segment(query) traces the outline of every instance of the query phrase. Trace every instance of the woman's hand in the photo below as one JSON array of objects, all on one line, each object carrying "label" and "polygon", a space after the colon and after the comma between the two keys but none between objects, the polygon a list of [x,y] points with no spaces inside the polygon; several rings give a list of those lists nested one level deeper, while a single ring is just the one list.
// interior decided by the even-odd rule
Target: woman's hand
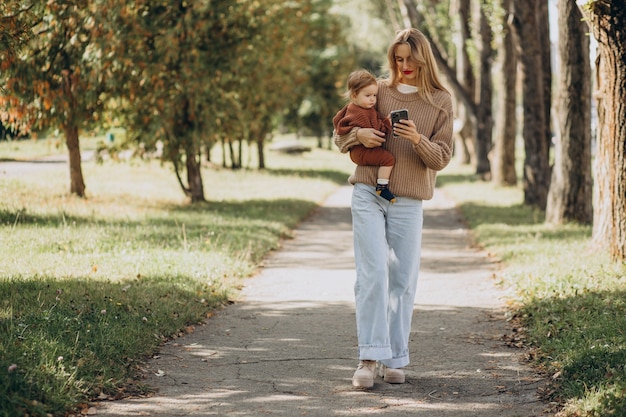
[{"label": "woman's hand", "polygon": [[385,134],[382,132],[372,128],[361,128],[356,132],[356,136],[360,143],[367,148],[371,148],[380,147],[385,141]]},{"label": "woman's hand", "polygon": [[395,136],[400,136],[410,141],[416,146],[421,140],[421,136],[416,130],[415,123],[411,120],[405,120],[403,119],[394,125],[393,131]]}]

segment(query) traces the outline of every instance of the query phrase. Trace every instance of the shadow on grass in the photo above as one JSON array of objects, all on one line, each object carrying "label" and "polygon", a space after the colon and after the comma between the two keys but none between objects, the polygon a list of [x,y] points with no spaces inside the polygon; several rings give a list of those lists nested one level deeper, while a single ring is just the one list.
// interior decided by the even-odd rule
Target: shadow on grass
[{"label": "shadow on grass", "polygon": [[529,234],[540,235],[541,239],[546,241],[573,240],[589,239],[591,231],[590,227],[572,224],[553,227],[545,224],[545,214],[541,211],[522,204],[518,204],[507,206],[496,206],[472,202],[463,203],[458,206],[473,230],[479,227],[489,227],[490,235],[495,239],[499,234],[502,239],[518,239],[520,234]]},{"label": "shadow on grass", "polygon": [[479,177],[475,175],[465,174],[460,174],[438,173],[436,180],[436,187],[442,187],[448,185],[459,183],[467,183],[484,182],[483,180],[479,179]]},{"label": "shadow on grass", "polygon": [[333,170],[329,169],[321,170],[318,169],[314,170],[290,169],[267,169],[266,172],[278,176],[310,178],[316,178],[328,180],[340,185],[345,185],[350,174],[343,171]]},{"label": "shadow on grass", "polygon": [[[561,375],[554,381],[555,395],[559,400],[586,400],[597,398],[597,405],[593,415],[626,415],[626,315],[626,290],[600,291],[583,291],[568,297],[557,297],[527,302],[521,312],[521,316],[526,316],[525,323],[534,342],[543,352],[541,359],[549,368],[554,360],[563,365]],[[550,369],[554,373],[560,369]]]},{"label": "shadow on grass", "polygon": [[[201,215],[194,219],[201,224],[209,220],[213,216],[219,216],[225,218],[245,218],[253,220],[278,221],[293,218],[297,218],[313,210],[318,205],[311,201],[294,199],[279,199],[275,200],[252,200],[238,201],[204,202],[186,205],[161,205],[154,208],[166,210],[171,213],[186,215]],[[77,216],[62,212],[54,214],[43,214],[32,213],[25,209],[14,209],[0,208],[0,224],[9,225],[36,224],[40,226],[57,226],[61,224],[71,223],[76,225],[93,224],[130,224],[142,222],[127,220],[105,220],[90,216]],[[156,215],[150,216],[151,220],[161,224],[180,223],[181,220],[164,215],[160,217]]]},{"label": "shadow on grass", "polygon": [[180,246],[181,238],[185,243],[185,247],[190,250],[221,250],[247,257],[253,262],[257,262],[271,250],[278,247],[280,239],[290,236],[290,231],[318,207],[313,201],[293,199],[280,199],[278,200],[260,200],[209,202],[195,204],[163,206],[143,219],[105,219],[91,217],[60,214],[41,215],[23,210],[0,209],[0,223],[15,228],[34,226],[52,240],[38,243],[42,251],[48,251],[49,247],[58,244],[56,239],[51,233],[70,224],[73,232],[65,244],[79,252],[84,245],[84,235],[95,236],[94,241],[98,251],[117,253],[117,247],[131,241],[134,248],[140,247],[147,250],[168,249]]},{"label": "shadow on grass", "polygon": [[163,341],[176,334],[187,325],[202,321],[210,310],[227,302],[226,295],[220,290],[189,277],[160,276],[114,283],[86,278],[60,280],[52,278],[16,278],[0,280],[0,351],[0,369],[6,370],[15,365],[15,371],[0,378],[0,415],[61,415],[68,407],[84,401],[98,392],[115,393],[130,389],[128,381],[137,378],[138,361],[154,352]]},{"label": "shadow on grass", "polygon": [[472,202],[469,202],[458,205],[466,218],[470,219],[472,227],[479,226],[483,224],[504,224],[513,226],[542,224],[543,220],[540,215],[527,206],[522,204],[518,204],[507,206],[497,206]]},{"label": "shadow on grass", "polygon": [[291,213],[307,213],[317,207],[317,204],[311,201],[295,199],[280,199],[268,200],[257,199],[253,200],[233,201],[222,201],[218,202],[210,201],[202,202],[186,205],[178,205],[164,206],[165,209],[174,213],[189,214],[213,214],[227,216],[237,218],[245,217],[254,220],[266,220],[273,221],[283,219]]},{"label": "shadow on grass", "polygon": [[51,157],[39,159],[31,158],[25,159],[9,158],[5,158],[0,158],[0,163],[17,163],[40,164],[67,164],[67,160],[62,157]]}]

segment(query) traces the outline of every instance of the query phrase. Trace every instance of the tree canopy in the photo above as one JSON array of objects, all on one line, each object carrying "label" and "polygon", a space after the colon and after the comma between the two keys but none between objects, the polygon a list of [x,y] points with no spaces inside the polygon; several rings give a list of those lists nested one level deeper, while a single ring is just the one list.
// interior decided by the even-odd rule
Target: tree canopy
[{"label": "tree canopy", "polygon": [[287,109],[298,108],[305,99],[313,100],[319,121],[328,119],[338,102],[340,81],[354,68],[350,52],[335,47],[342,44],[343,30],[337,15],[328,12],[334,3],[330,0],[300,0],[288,2],[280,0],[216,0],[159,2],[140,0],[121,2],[114,0],[36,1],[26,10],[18,0],[11,0],[1,6],[16,16],[11,20],[3,19],[3,32],[11,42],[11,60],[3,60],[4,71],[1,76],[6,87],[1,103],[8,121],[33,129],[63,128],[68,146],[72,176],[71,191],[82,196],[85,188],[80,170],[79,130],[120,125],[127,129],[131,140],[149,149],[163,143],[163,157],[174,164],[182,189],[194,201],[204,201],[200,164],[215,143],[222,143],[229,151],[232,168],[240,168],[243,145],[256,144],[259,151],[259,168],[264,168],[263,145]]}]

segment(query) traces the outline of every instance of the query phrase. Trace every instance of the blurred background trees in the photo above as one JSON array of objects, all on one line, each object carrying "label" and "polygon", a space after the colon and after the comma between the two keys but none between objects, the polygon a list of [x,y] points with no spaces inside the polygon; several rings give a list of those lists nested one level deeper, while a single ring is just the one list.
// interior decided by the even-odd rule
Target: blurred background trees
[{"label": "blurred background trees", "polygon": [[[101,96],[105,89],[102,57],[95,43],[99,33],[99,24],[93,15],[96,6],[87,0],[71,1],[60,0],[47,2],[4,2],[5,13],[3,28],[18,28],[19,37],[14,43],[8,42],[2,53],[2,72],[3,98],[1,103],[6,113],[2,120],[13,129],[24,132],[54,128],[60,129],[65,134],[65,142],[69,152],[70,186],[71,193],[84,197],[85,187],[82,173],[79,140],[79,130],[97,126],[99,116],[105,107]],[[24,30],[25,26],[30,26],[28,36]],[[13,38],[5,35],[1,38]]]},{"label": "blurred background trees", "polygon": [[[277,0],[177,0],[172,2],[99,0],[5,0],[0,6],[0,99],[2,132],[47,134],[58,128],[69,150],[71,192],[83,197],[85,188],[80,167],[79,132],[102,132],[116,126],[127,130],[125,146],[150,151],[161,145],[163,159],[173,164],[182,189],[193,201],[204,201],[202,167],[216,146],[222,147],[222,166],[235,169],[267,166],[264,150],[277,131],[318,137],[318,146],[331,146],[332,115],[343,105],[342,95],[347,74],[360,66],[383,76],[386,71],[386,48],[396,29],[414,25],[428,35],[447,85],[455,100],[456,158],[474,168],[477,178],[504,186],[516,186],[520,176],[525,203],[545,212],[548,223],[593,222],[596,246],[609,249],[618,260],[626,258],[626,186],[624,114],[624,40],[619,29],[624,22],[625,0],[297,0],[288,2]],[[257,161],[242,160],[246,147],[256,149]]]}]

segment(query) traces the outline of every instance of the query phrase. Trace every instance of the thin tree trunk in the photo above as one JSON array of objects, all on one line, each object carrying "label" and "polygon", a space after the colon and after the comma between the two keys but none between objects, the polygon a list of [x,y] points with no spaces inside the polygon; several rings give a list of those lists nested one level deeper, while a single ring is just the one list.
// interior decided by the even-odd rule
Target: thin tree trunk
[{"label": "thin tree trunk", "polygon": [[236,160],[235,153],[232,142],[231,140],[228,140],[228,148],[230,157],[231,165],[231,169],[236,169]]},{"label": "thin tree trunk", "polygon": [[225,140],[224,138],[221,138],[220,142],[221,146],[222,156],[222,166],[223,168],[227,168],[227,160],[226,162],[227,152]]},{"label": "thin tree trunk", "polygon": [[207,143],[205,143],[205,152],[206,152],[205,156],[205,160],[207,163],[211,163],[212,161],[211,154],[212,142],[211,144]]},{"label": "thin tree trunk", "polygon": [[258,161],[259,169],[265,169],[264,145],[264,141],[260,140],[256,140],[257,145]]},{"label": "thin tree trunk", "polygon": [[591,151],[591,70],[589,51],[588,27],[577,5],[570,0],[559,0],[558,6],[559,48],[560,63],[558,107],[559,127],[555,145],[555,160],[546,211],[546,222],[556,224],[572,221],[591,225],[593,215],[592,206]]},{"label": "thin tree trunk", "polygon": [[552,98],[552,66],[551,62],[552,58],[551,53],[552,49],[551,44],[549,28],[549,14],[548,1],[543,0],[538,2],[537,19],[538,30],[540,45],[542,67],[543,81],[544,118],[546,122],[545,127],[545,132],[544,136],[547,141],[548,147],[548,154],[552,143],[553,131],[551,127],[552,116],[551,118]]},{"label": "thin tree trunk", "polygon": [[240,139],[238,142],[238,155],[237,168],[239,169],[243,167],[243,143],[244,143],[243,139]]},{"label": "thin tree trunk", "polygon": [[598,44],[598,57],[596,61],[598,113],[598,134],[595,171],[594,215],[593,242],[599,250],[608,250],[614,260],[623,262],[626,258],[626,122],[626,104],[623,99],[626,95],[626,40],[623,35],[623,29],[626,25],[626,0],[615,0],[613,1],[599,1],[592,3],[590,13],[590,25]]},{"label": "thin tree trunk", "polygon": [[476,41],[479,56],[478,67],[478,73],[476,93],[477,112],[476,117],[477,124],[475,137],[476,163],[476,174],[484,179],[489,179],[491,172],[489,157],[489,153],[492,147],[493,124],[492,111],[492,78],[491,74],[492,64],[492,31],[480,1],[475,0],[474,4],[473,13],[477,34]]},{"label": "thin tree trunk", "polygon": [[[471,38],[470,24],[470,0],[456,0],[451,3],[450,7],[453,21],[455,22],[457,35],[455,38],[456,54],[456,77],[469,97],[474,97],[475,94],[476,82],[466,45]],[[474,121],[471,115],[473,110],[468,108],[462,101],[457,104],[457,116],[462,124],[460,128],[457,132],[457,146],[455,147],[459,161],[464,164],[468,164],[472,162],[474,151]]]},{"label": "thin tree trunk", "polygon": [[517,59],[513,37],[509,23],[509,15],[511,0],[500,0],[503,12],[502,23],[502,30],[497,38],[498,58],[498,68],[496,81],[499,85],[494,89],[499,92],[496,109],[496,124],[494,142],[494,149],[492,155],[492,179],[495,184],[503,186],[514,186],[518,183],[515,164],[516,160],[516,141],[517,129],[516,106]]},{"label": "thin tree trunk", "polygon": [[65,127],[65,131],[66,145],[69,152],[70,184],[70,192],[80,197],[85,197],[85,186],[82,171],[81,153],[80,152],[78,128],[73,125]]},{"label": "thin tree trunk", "polygon": [[187,178],[189,194],[192,202],[200,202],[205,201],[203,186],[203,182],[201,174],[201,155],[196,155],[193,146],[185,147],[186,162]]},{"label": "thin tree trunk", "polygon": [[62,71],[63,88],[63,92],[68,108],[68,114],[63,128],[65,133],[66,145],[69,152],[70,182],[70,193],[77,195],[79,197],[85,197],[85,186],[82,171],[82,167],[78,129],[76,122],[76,113],[77,103],[75,95],[76,81],[75,75],[69,69]]}]

